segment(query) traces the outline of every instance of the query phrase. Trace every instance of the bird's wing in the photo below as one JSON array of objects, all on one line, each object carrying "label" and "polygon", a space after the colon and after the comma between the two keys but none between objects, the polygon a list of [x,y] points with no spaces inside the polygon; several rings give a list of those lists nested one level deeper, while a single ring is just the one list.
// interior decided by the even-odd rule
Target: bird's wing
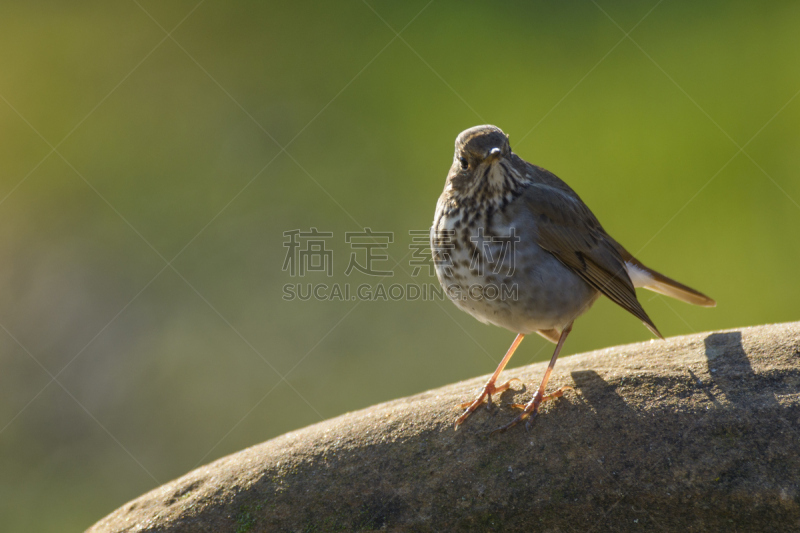
[{"label": "bird's wing", "polygon": [[565,185],[557,187],[542,182],[529,185],[517,201],[520,209],[525,209],[534,220],[538,230],[539,246],[553,254],[558,260],[611,300],[638,318],[658,337],[663,337],[638,301],[633,284],[627,272],[623,258],[611,239],[593,214],[574,192]]}]

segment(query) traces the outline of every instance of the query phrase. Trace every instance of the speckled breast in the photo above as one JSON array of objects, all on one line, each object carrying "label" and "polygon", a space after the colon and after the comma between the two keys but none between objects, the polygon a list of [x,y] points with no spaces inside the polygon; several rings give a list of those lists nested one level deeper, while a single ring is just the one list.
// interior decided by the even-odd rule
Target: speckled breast
[{"label": "speckled breast", "polygon": [[598,293],[548,252],[535,244],[535,228],[528,228],[523,224],[501,223],[498,217],[478,216],[471,220],[464,218],[461,210],[451,208],[448,212],[438,212],[431,231],[431,246],[438,279],[450,299],[461,309],[483,322],[493,324],[518,333],[531,333],[538,330],[561,329],[589,308],[597,297]]}]

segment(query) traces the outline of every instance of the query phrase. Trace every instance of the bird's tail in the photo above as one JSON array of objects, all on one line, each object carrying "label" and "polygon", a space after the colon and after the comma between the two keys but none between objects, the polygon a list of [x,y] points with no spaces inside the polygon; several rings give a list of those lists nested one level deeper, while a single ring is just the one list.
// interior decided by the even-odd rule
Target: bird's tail
[{"label": "bird's tail", "polygon": [[662,274],[647,267],[633,257],[624,258],[627,271],[635,287],[641,287],[692,304],[707,307],[712,307],[716,306],[716,301],[705,295]]}]

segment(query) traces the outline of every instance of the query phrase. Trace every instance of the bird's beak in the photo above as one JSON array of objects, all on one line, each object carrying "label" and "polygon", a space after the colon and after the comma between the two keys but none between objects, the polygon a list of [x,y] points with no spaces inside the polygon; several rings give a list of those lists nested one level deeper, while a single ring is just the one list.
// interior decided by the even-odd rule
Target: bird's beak
[{"label": "bird's beak", "polygon": [[491,160],[495,160],[499,159],[502,155],[502,152],[500,148],[495,147],[490,150],[487,159]]}]

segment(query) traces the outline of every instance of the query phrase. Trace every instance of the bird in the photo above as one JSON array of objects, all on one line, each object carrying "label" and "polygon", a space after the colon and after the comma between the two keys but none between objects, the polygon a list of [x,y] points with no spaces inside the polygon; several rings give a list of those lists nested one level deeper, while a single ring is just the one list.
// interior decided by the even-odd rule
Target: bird
[{"label": "bird", "polygon": [[713,307],[717,304],[713,299],[646,266],[607,233],[593,213],[572,188],[554,174],[521,158],[511,150],[508,136],[497,126],[480,124],[457,135],[453,161],[437,204],[430,234],[430,244],[436,275],[445,292],[455,305],[482,322],[499,326],[517,334],[506,354],[475,399],[460,406],[464,411],[455,422],[455,430],[485,401],[491,408],[492,396],[508,389],[514,379],[498,385],[497,380],[524,337],[535,332],[556,345],[540,386],[527,404],[512,404],[522,412],[510,422],[494,431],[502,432],[525,420],[528,427],[542,403],[561,396],[572,387],[564,387],[545,395],[552,370],[576,319],[587,311],[602,294],[637,318],[657,337],[664,338],[638,301],[635,289],[641,287],[695,305]]}]

